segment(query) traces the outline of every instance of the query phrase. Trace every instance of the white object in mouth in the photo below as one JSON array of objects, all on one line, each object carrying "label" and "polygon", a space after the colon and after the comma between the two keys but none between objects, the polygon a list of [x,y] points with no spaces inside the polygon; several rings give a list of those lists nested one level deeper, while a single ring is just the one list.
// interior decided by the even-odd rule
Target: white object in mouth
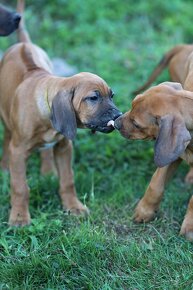
[{"label": "white object in mouth", "polygon": [[114,120],[110,120],[107,124],[107,126],[111,126],[114,127]]}]

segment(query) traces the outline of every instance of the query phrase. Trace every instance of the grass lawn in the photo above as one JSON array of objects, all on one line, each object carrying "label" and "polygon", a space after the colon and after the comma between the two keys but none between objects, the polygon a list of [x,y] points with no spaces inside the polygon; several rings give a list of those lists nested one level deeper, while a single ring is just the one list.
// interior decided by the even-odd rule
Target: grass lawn
[{"label": "grass lawn", "polygon": [[[172,181],[167,188],[160,210],[155,220],[147,224],[133,224],[132,217],[135,206],[143,194],[155,169],[153,161],[153,142],[127,141],[116,132],[106,135],[99,133],[93,135],[87,130],[79,130],[77,139],[74,143],[74,164],[76,185],[79,197],[90,209],[91,215],[87,220],[64,215],[58,195],[58,179],[54,176],[40,176],[40,163],[38,154],[34,153],[28,161],[28,182],[31,189],[30,204],[32,223],[29,227],[19,228],[11,228],[7,225],[10,195],[9,180],[8,174],[0,172],[0,289],[87,289],[97,290],[124,289],[131,290],[157,289],[176,290],[193,289],[193,245],[178,235],[192,189],[183,182],[189,167],[183,163]],[[64,58],[72,65],[77,67],[79,71],[89,71],[98,74],[105,79],[115,92],[115,102],[123,112],[129,109],[132,97],[130,92],[139,87],[165,52],[174,45],[180,43],[191,43],[193,38],[193,27],[192,23],[193,5],[191,0],[147,1],[89,0],[85,1],[75,0],[70,1],[62,0],[53,1],[49,0],[34,1],[28,0],[26,10],[26,23],[33,41],[45,49],[50,56],[59,56]],[[4,50],[16,41],[16,35],[0,39],[0,48]],[[159,82],[169,79],[166,71],[160,78]],[[7,1],[13,8],[16,1]],[[2,127],[0,137],[2,142]]]}]

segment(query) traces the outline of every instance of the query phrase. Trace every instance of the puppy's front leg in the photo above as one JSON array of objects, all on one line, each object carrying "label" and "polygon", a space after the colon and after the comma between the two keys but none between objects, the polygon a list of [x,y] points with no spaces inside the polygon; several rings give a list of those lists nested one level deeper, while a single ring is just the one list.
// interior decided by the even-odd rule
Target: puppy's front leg
[{"label": "puppy's front leg", "polygon": [[79,201],[77,197],[75,188],[74,183],[73,171],[71,166],[72,158],[72,142],[66,139],[62,139],[60,142],[55,145],[54,150],[54,155],[59,178],[60,182],[60,194],[62,201],[63,206],[65,210],[69,211],[71,214],[75,215],[88,214],[88,209]]},{"label": "puppy's front leg", "polygon": [[182,160],[180,159],[179,159],[167,166],[161,168],[157,168],[146,191],[144,196],[140,201],[137,206],[135,210],[134,219],[137,222],[147,222],[154,218],[155,213],[158,208],[164,193],[165,186],[167,182],[172,176]]},{"label": "puppy's front leg", "polygon": [[30,224],[29,201],[29,190],[26,179],[26,167],[27,151],[21,143],[16,145],[16,142],[12,139],[9,146],[9,154],[10,152],[9,159],[10,176],[11,188],[11,209],[9,221],[9,224],[15,226],[22,226]]},{"label": "puppy's front leg", "polygon": [[192,196],[189,202],[187,211],[183,222],[181,227],[180,234],[185,236],[187,240],[193,241],[193,196]]}]

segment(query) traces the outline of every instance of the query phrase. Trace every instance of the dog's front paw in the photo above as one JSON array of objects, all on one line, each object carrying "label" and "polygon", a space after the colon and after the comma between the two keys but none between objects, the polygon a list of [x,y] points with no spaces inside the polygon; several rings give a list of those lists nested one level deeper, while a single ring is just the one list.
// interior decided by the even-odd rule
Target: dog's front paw
[{"label": "dog's front paw", "polygon": [[63,200],[63,207],[66,213],[71,214],[75,216],[85,216],[89,215],[89,209],[85,206],[76,198],[73,198],[69,200]]},{"label": "dog's front paw", "polygon": [[191,220],[189,217],[185,217],[184,221],[183,222],[181,227],[180,234],[181,235],[185,236],[186,239],[190,241],[193,241],[193,221],[192,217]]},{"label": "dog's front paw", "polygon": [[28,212],[27,210],[25,211],[17,209],[12,209],[10,214],[9,223],[10,226],[18,226],[16,227],[22,226],[29,225],[31,222],[29,210]]},{"label": "dog's front paw", "polygon": [[145,202],[144,203],[143,198],[138,204],[136,208],[135,209],[134,217],[134,221],[139,223],[142,222],[147,222],[153,219],[154,218],[156,209],[153,207],[149,205]]}]

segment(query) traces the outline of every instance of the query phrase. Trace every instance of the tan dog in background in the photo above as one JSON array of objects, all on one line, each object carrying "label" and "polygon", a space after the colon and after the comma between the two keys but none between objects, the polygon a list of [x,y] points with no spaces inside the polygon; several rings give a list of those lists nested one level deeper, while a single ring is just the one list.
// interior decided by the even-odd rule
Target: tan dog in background
[{"label": "tan dog in background", "polygon": [[[186,160],[189,164],[193,165],[193,138],[190,136],[193,135],[193,92],[188,91],[183,89],[180,83],[167,82],[151,88],[142,94],[137,96],[133,101],[131,110],[115,120],[115,126],[125,138],[132,139],[149,140],[156,140],[155,145],[155,152],[154,159],[157,166],[159,167],[154,174],[144,196],[136,207],[135,214],[135,222],[147,222],[153,218],[163,196],[165,185],[180,163],[182,159]],[[193,241],[193,197],[191,197],[185,218],[182,225],[180,233]],[[193,88],[193,72],[186,77],[187,87],[191,88],[191,82]]]},{"label": "tan dog in background", "polygon": [[[54,145],[54,157],[60,181],[60,195],[64,209],[69,211],[74,214],[87,213],[87,208],[78,200],[74,184],[73,173],[71,166],[72,156],[72,144],[71,140],[76,136],[77,127],[82,128],[86,128],[107,133],[114,129],[107,126],[107,122],[120,116],[120,112],[115,106],[112,100],[113,93],[105,81],[98,76],[90,73],[80,73],[71,77],[63,78],[52,75],[49,59],[43,50],[30,42],[31,41],[21,22],[19,29],[19,37],[22,42],[11,47],[6,53],[2,60],[0,68],[0,115],[5,127],[4,154],[4,160],[9,160],[9,166],[11,182],[11,211],[9,221],[9,225],[25,225],[30,223],[29,202],[29,190],[26,179],[26,161],[33,149]],[[19,1],[19,11],[23,10],[24,1]]]},{"label": "tan dog in background", "polygon": [[[193,45],[178,45],[167,52],[161,60],[160,62],[155,68],[148,79],[147,82],[135,91],[132,93],[136,95],[140,93],[144,90],[148,88],[157,78],[167,66],[170,74],[170,77],[173,82],[177,82],[181,83],[184,89],[189,91],[193,91],[193,87],[191,83],[192,82],[187,79],[190,79],[193,72],[193,66],[192,62],[193,56]],[[193,184],[193,170],[192,166],[190,170],[188,173],[185,178],[185,182]]]}]

